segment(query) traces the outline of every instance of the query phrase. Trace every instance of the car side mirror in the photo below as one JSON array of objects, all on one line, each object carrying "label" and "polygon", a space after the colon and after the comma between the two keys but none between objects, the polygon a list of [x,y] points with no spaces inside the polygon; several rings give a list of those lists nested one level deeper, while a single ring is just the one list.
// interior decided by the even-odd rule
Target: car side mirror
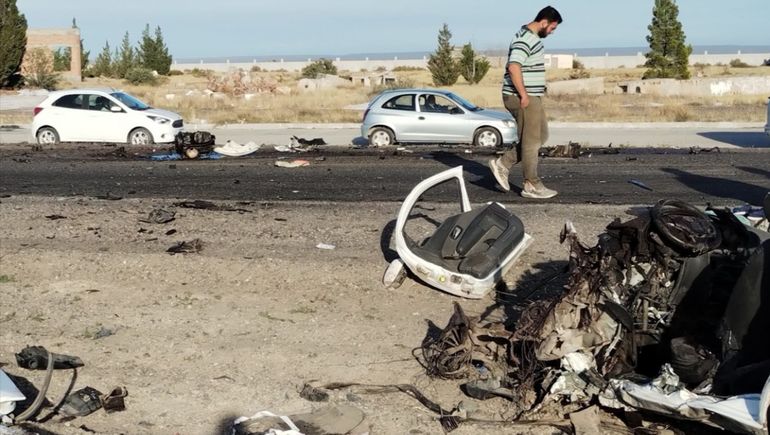
[{"label": "car side mirror", "polygon": [[454,107],[450,109],[450,114],[461,114],[463,113],[461,109],[457,107]]},{"label": "car side mirror", "polygon": [[115,105],[114,105],[110,107],[110,111],[114,113],[119,113],[124,111],[119,107],[120,106]]}]

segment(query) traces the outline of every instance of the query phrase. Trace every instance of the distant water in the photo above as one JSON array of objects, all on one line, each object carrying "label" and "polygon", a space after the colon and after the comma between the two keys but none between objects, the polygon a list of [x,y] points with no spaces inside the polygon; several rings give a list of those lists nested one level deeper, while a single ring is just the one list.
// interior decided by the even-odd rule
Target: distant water
[{"label": "distant water", "polygon": [[[175,63],[224,63],[228,61],[234,63],[262,62],[297,61],[316,60],[321,58],[347,60],[388,60],[396,58],[401,59],[421,59],[430,55],[433,51],[414,51],[407,52],[365,53],[339,54],[287,55],[263,55],[219,57],[194,57],[174,58]],[[581,56],[631,56],[648,51],[649,47],[610,47],[588,48],[565,48],[553,47],[546,50],[551,53],[574,54]],[[706,52],[712,54],[753,53],[770,53],[770,45],[739,46],[735,45],[694,45],[692,54],[702,54]],[[506,55],[507,49],[498,50],[478,50],[483,53],[490,56]]]}]

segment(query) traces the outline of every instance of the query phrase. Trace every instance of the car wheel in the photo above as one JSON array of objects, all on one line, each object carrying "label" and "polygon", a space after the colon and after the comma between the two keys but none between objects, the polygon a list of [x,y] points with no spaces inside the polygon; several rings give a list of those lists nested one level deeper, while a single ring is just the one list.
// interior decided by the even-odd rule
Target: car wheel
[{"label": "car wheel", "polygon": [[491,127],[484,127],[479,129],[476,133],[474,137],[474,145],[481,147],[496,147],[502,145],[502,138],[499,132],[495,129]]},{"label": "car wheel", "polygon": [[129,133],[128,139],[128,143],[132,145],[149,145],[155,143],[151,134],[147,129],[143,128],[136,128]]},{"label": "car wheel", "polygon": [[369,135],[369,144],[375,147],[387,146],[395,143],[395,140],[393,132],[390,129],[382,127],[377,127],[372,129]]},{"label": "car wheel", "polygon": [[49,145],[58,144],[60,140],[58,133],[54,128],[50,127],[44,127],[39,129],[36,135],[37,143],[43,145]]}]

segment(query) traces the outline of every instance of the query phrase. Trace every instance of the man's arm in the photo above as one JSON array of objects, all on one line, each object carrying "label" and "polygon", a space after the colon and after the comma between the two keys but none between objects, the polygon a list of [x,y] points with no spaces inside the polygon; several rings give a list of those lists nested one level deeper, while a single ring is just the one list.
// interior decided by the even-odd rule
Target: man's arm
[{"label": "man's arm", "polygon": [[520,97],[520,103],[522,108],[526,108],[529,103],[529,98],[524,84],[523,77],[520,64],[514,62],[510,62],[508,66],[508,72],[511,78],[512,82]]}]

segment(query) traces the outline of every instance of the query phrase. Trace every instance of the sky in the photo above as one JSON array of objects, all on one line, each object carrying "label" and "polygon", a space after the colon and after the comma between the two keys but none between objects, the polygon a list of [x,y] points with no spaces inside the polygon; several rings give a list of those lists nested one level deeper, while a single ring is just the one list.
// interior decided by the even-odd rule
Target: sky
[{"label": "sky", "polygon": [[[119,46],[126,31],[134,46],[148,23],[153,32],[158,25],[173,58],[303,55],[346,55],[360,53],[430,52],[436,49],[438,31],[445,22],[452,33],[451,43],[458,46],[471,42],[476,50],[505,49],[520,26],[531,21],[540,9],[549,4],[559,10],[565,22],[546,41],[546,49],[552,52],[561,48],[645,47],[654,0],[554,0],[548,2],[524,0],[216,0],[17,0],[18,9],[25,15],[30,28],[67,28],[76,19],[85,47],[94,59],[108,41],[113,49]],[[723,0],[678,0],[679,16],[689,45],[770,45],[770,0],[732,0],[728,11]]]}]

